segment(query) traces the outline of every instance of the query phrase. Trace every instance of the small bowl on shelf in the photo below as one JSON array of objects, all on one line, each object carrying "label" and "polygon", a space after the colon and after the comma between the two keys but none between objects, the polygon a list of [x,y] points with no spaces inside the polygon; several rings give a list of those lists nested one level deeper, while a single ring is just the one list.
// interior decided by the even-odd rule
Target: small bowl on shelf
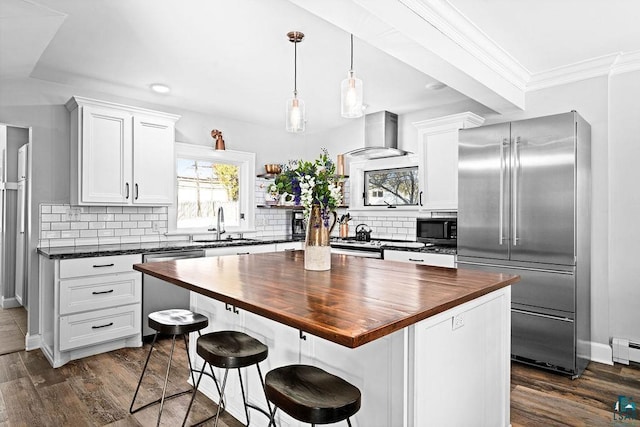
[{"label": "small bowl on shelf", "polygon": [[277,174],[281,173],[281,165],[277,164],[265,164],[265,170],[267,174]]}]

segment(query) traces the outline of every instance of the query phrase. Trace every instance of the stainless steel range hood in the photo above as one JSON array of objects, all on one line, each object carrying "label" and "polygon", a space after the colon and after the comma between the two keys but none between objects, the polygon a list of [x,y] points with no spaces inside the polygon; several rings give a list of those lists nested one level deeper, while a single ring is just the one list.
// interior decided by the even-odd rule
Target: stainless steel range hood
[{"label": "stainless steel range hood", "polygon": [[401,156],[408,154],[408,152],[397,148],[398,142],[398,115],[387,111],[381,111],[365,115],[365,131],[364,148],[355,149],[344,154],[361,159],[374,159]]}]

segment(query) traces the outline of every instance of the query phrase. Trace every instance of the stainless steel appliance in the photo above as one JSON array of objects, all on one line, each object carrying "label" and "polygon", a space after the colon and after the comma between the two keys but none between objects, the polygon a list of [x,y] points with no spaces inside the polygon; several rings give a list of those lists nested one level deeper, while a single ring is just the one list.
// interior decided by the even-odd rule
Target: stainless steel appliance
[{"label": "stainless steel appliance", "polygon": [[[190,303],[189,298],[190,294],[188,290],[177,286],[157,278],[147,275],[143,275],[142,290],[142,334],[143,338],[153,336],[155,331],[148,326],[148,315],[152,312],[174,308],[179,309],[190,309]],[[204,250],[188,250],[190,251],[174,252],[151,253],[143,255],[143,263],[169,261],[190,258],[204,257]]]},{"label": "stainless steel appliance", "polygon": [[575,376],[581,375],[590,357],[590,126],[576,111],[551,116],[460,130],[459,142],[458,267],[493,271],[500,271],[521,275],[521,281],[512,287],[512,358]]},{"label": "stainless steel appliance", "polygon": [[305,238],[305,229],[304,212],[300,211],[293,210],[291,213],[291,238]]},{"label": "stainless steel appliance", "polygon": [[441,218],[417,218],[416,223],[416,240],[419,242],[436,244],[441,245],[455,246],[457,243],[457,218],[453,217]]}]

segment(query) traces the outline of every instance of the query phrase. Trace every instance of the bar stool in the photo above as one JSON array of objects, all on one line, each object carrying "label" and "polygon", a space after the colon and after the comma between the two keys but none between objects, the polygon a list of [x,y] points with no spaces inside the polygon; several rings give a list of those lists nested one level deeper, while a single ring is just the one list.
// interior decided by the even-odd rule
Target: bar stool
[{"label": "bar stool", "polygon": [[[268,347],[252,337],[242,332],[232,331],[219,331],[202,335],[197,341],[197,354],[203,358],[204,362],[197,381],[195,389],[197,390],[203,375],[206,365],[225,369],[220,392],[220,398],[216,414],[193,425],[199,425],[215,417],[215,426],[217,426],[223,403],[224,395],[229,369],[237,369],[239,377],[245,412],[247,422],[245,426],[249,426],[250,422],[248,408],[257,410],[270,417],[271,408],[267,399],[268,412],[247,402],[242,378],[241,369],[252,365],[256,366],[263,390],[264,388],[264,380],[258,363],[268,358]],[[182,425],[185,425],[196,394],[194,391]]]},{"label": "bar stool", "polygon": [[[179,309],[171,309],[150,313],[148,316],[148,326],[156,331],[142,372],[133,397],[129,411],[132,414],[155,404],[160,403],[157,425],[159,427],[165,400],[185,394],[196,390],[194,388],[166,396],[166,391],[176,339],[176,336],[182,335],[185,344],[191,377],[195,384],[195,379],[188,352],[187,335],[191,332],[200,331],[208,326],[208,318],[204,315],[187,310]],[[172,335],[172,344],[167,367],[161,398],[146,404],[134,410],[133,407],[158,336],[159,333]]]},{"label": "bar stool", "polygon": [[271,414],[269,426],[275,425],[275,413],[278,408],[299,421],[309,423],[313,426],[317,424],[327,424],[345,420],[351,427],[350,417],[359,411],[361,404],[361,393],[359,389],[341,378],[331,374],[317,367],[305,365],[290,365],[274,369],[267,373],[265,380],[265,392],[267,399],[273,403],[275,407]]}]

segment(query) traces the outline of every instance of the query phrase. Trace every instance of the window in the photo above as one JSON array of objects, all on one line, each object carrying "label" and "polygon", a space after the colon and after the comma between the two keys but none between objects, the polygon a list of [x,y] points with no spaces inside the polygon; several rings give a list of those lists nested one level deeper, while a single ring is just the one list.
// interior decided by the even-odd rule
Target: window
[{"label": "window", "polygon": [[418,166],[379,170],[370,170],[364,171],[364,206],[417,206],[419,193],[418,176]]},{"label": "window", "polygon": [[254,212],[255,154],[232,151],[217,151],[210,147],[176,143],[176,201],[170,211],[170,230],[177,232],[203,232],[216,226],[218,208],[223,207],[225,229],[229,231],[238,231],[252,228]]}]

